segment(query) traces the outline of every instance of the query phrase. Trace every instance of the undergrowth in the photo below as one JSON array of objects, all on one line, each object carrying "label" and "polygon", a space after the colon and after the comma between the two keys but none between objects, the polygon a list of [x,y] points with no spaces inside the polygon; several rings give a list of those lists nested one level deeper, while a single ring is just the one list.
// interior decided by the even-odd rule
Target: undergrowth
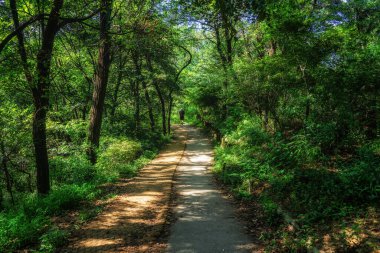
[{"label": "undergrowth", "polygon": [[[50,169],[51,173],[52,189],[48,195],[43,197],[34,193],[17,196],[16,203],[12,206],[9,202],[7,208],[0,212],[0,252],[12,252],[20,249],[31,248],[38,252],[53,252],[64,244],[69,234],[68,231],[59,229],[52,221],[52,217],[65,215],[66,213],[74,210],[79,212],[79,222],[83,222],[97,215],[101,209],[96,207],[88,211],[85,204],[103,197],[100,185],[115,180],[120,177],[132,177],[136,175],[138,170],[154,158],[160,146],[169,141],[168,137],[163,138],[160,134],[153,134],[142,137],[140,141],[121,137],[103,137],[99,150],[98,162],[95,166],[90,163],[85,155],[85,147],[73,141],[59,145],[59,150],[51,149]],[[52,130],[59,132],[60,128],[71,130],[70,125],[65,128],[61,126]],[[74,130],[73,139],[80,135]]]},{"label": "undergrowth", "polygon": [[[266,242],[268,251],[274,251],[293,252],[322,247],[326,242],[322,241],[325,234],[330,236],[336,250],[346,251],[358,248],[367,252],[374,249],[373,240],[379,240],[372,238],[363,222],[371,211],[378,215],[380,199],[380,141],[378,140],[359,146],[350,154],[339,152],[332,155],[324,153],[314,136],[307,129],[301,130],[289,136],[285,136],[278,133],[270,133],[264,130],[261,118],[246,116],[233,127],[224,128],[225,134],[221,145],[216,148],[216,160],[215,171],[222,181],[230,186],[237,197],[258,201],[266,218],[266,222],[271,228],[271,233],[262,235],[262,239]],[[356,234],[365,234],[353,244],[347,243]],[[353,231],[348,235],[347,230]]]}]

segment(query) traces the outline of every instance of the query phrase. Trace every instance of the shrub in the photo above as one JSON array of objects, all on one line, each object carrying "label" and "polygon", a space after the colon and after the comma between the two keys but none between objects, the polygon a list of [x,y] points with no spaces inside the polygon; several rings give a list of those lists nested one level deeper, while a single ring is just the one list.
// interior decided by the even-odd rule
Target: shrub
[{"label": "shrub", "polygon": [[78,208],[82,201],[92,200],[99,194],[99,190],[96,189],[94,185],[88,184],[78,185],[72,184],[74,185],[64,185],[60,187],[55,189],[46,197],[42,199],[46,214],[58,214],[70,209],[74,209]]},{"label": "shrub", "polygon": [[37,242],[40,235],[47,228],[50,223],[47,217],[41,214],[33,216],[29,216],[25,214],[22,210],[16,212],[2,213],[0,215],[0,252],[11,252],[15,250],[26,246],[27,245]]},{"label": "shrub", "polygon": [[41,252],[53,252],[55,247],[59,246],[65,236],[65,233],[54,228],[49,230],[45,235],[44,233],[50,228],[50,223],[49,216],[61,214],[70,209],[78,208],[81,203],[86,200],[93,200],[99,192],[94,185],[86,184],[81,185],[66,185],[53,189],[49,195],[43,198],[36,195],[31,195],[27,197],[17,209],[2,213],[0,213],[0,252],[9,252],[33,244],[35,244],[41,240]]},{"label": "shrub", "polygon": [[369,201],[373,201],[380,198],[380,152],[379,154],[380,146],[380,141],[376,141],[366,145],[362,147],[358,150],[358,157],[350,164],[345,164],[341,173],[340,172],[340,177],[345,187],[345,195],[348,201],[352,201],[354,200],[358,202]]},{"label": "shrub", "polygon": [[272,225],[277,224],[280,222],[282,217],[281,216],[278,211],[278,206],[270,197],[264,196],[260,198],[260,201],[263,208],[264,213],[268,222],[268,223]]},{"label": "shrub", "polygon": [[68,234],[68,232],[66,231],[61,230],[55,227],[53,227],[39,238],[41,242],[40,248],[39,251],[42,252],[50,253],[55,252],[57,248],[64,245],[67,240]]},{"label": "shrub", "polygon": [[[137,158],[142,154],[142,148],[141,144],[135,141],[129,140],[123,139],[125,140],[116,141],[110,144],[103,153],[100,154],[97,165],[96,165],[101,175],[104,175],[110,178],[117,177],[121,172],[126,173],[131,170],[128,164]],[[133,171],[130,172],[133,173]]]},{"label": "shrub", "polygon": [[65,133],[69,136],[74,143],[81,144],[86,135],[88,127],[88,122],[83,120],[72,120],[68,122],[67,122],[64,128]]},{"label": "shrub", "polygon": [[54,157],[50,160],[50,166],[52,178],[56,183],[61,184],[82,184],[90,181],[94,179],[96,175],[96,171],[94,167],[88,160],[84,155],[78,155],[74,154],[67,157],[58,156]]},{"label": "shrub", "polygon": [[33,195],[28,196],[23,202],[21,208],[25,215],[32,217],[36,215],[42,214],[47,215],[54,215],[62,213],[67,210],[74,209],[78,207],[82,201],[93,200],[99,193],[99,192],[94,185],[88,184],[77,185],[73,184],[74,185],[65,185],[58,187],[53,188],[49,195],[43,198]]}]

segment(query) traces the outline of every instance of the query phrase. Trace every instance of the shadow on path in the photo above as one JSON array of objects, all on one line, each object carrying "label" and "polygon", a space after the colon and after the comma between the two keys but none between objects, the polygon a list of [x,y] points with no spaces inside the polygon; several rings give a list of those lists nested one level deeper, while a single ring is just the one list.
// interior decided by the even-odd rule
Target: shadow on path
[{"label": "shadow on path", "polygon": [[177,205],[174,209],[174,215],[177,220],[171,229],[171,234],[169,238],[169,244],[167,252],[174,253],[209,253],[226,252],[230,253],[235,252],[254,252],[257,247],[252,241],[243,231],[244,226],[237,221],[234,215],[234,208],[222,195],[215,184],[213,183],[212,176],[209,172],[210,167],[213,163],[213,156],[212,147],[207,139],[195,128],[189,128],[187,144],[185,152],[177,168],[175,188],[178,196],[177,201]]},{"label": "shadow on path", "polygon": [[68,246],[60,251],[61,252],[133,252],[163,252],[166,245],[157,242],[163,231],[169,207],[174,172],[184,150],[187,131],[185,126],[175,128],[176,140],[167,146],[165,150],[149,164],[141,170],[139,174],[131,180],[125,180],[121,179],[118,183],[107,185],[111,190],[119,194],[105,209],[100,215],[73,233],[73,235]]}]

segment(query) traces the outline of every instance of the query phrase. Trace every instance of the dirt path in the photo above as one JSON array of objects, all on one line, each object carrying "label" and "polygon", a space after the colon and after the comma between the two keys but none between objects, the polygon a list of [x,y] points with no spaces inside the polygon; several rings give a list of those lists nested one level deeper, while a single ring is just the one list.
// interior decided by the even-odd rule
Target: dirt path
[{"label": "dirt path", "polygon": [[[155,159],[147,166],[142,169],[137,177],[130,180],[123,180],[112,186],[118,194],[99,216],[74,232],[68,247],[64,248],[59,252],[102,252],[106,253],[117,252],[152,252],[156,253],[161,252],[191,253],[196,252],[208,253],[227,252],[250,252],[255,251],[255,245],[251,243],[251,239],[242,232],[242,225],[234,218],[234,209],[228,201],[224,199],[212,180],[212,175],[208,173],[208,168],[212,165],[213,159],[212,148],[207,139],[201,135],[199,131],[189,126],[182,126],[175,129],[175,140]],[[159,242],[160,238],[168,232],[167,216],[170,209],[174,175],[176,174],[175,192],[178,198],[172,212],[176,222],[171,226],[168,244]]]},{"label": "dirt path", "polygon": [[76,231],[71,239],[68,247],[60,251],[63,252],[100,252],[104,253],[117,252],[162,252],[166,249],[166,244],[157,243],[165,228],[166,217],[169,207],[174,172],[180,160],[184,150],[187,132],[185,127],[180,127],[175,130],[175,140],[155,159],[147,166],[140,171],[139,175],[131,180],[122,180],[112,187],[122,189],[116,191],[124,193],[114,199],[99,216]]},{"label": "dirt path", "polygon": [[194,128],[188,127],[188,137],[186,149],[177,169],[175,187],[178,195],[176,207],[174,209],[174,215],[177,220],[171,228],[167,252],[180,253],[192,253],[199,252],[203,253],[234,252],[255,252],[256,246],[248,236],[242,231],[243,225],[238,222],[234,215],[234,209],[230,202],[223,198],[222,195],[212,180],[212,176],[208,170],[213,162],[213,156],[212,147],[207,139],[200,134],[199,130]]}]

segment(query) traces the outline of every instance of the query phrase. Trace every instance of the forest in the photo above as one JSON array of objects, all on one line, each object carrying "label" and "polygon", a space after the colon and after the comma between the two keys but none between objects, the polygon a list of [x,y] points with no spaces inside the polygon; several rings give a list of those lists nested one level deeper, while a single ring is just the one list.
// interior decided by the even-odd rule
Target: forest
[{"label": "forest", "polygon": [[309,252],[316,249],[325,252],[377,252],[380,248],[380,11],[380,0],[81,0],[0,0],[0,252],[15,252],[22,249],[28,252],[54,252],[65,244],[71,233],[55,222],[57,218],[75,211],[78,226],[102,211],[92,203],[110,198],[116,193],[102,191],[102,185],[114,182],[120,178],[132,178],[159,153],[162,147],[173,140],[172,127],[180,123],[178,112],[182,107],[186,113],[185,122],[204,129],[213,141],[215,156],[213,172],[219,183],[247,208],[250,226],[255,228],[254,233],[267,252]]}]

